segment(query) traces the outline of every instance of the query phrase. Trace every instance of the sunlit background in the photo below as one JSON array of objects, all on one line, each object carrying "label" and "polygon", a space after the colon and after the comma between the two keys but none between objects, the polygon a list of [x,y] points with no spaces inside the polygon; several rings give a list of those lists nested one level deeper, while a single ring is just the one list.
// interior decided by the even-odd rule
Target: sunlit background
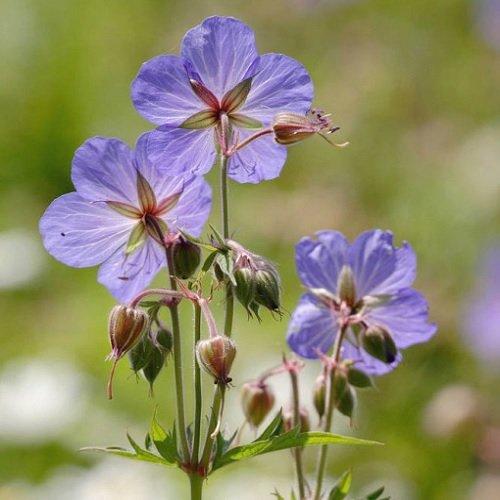
[{"label": "sunlit background", "polygon": [[[303,62],[313,76],[317,105],[332,112],[341,129],[337,139],[352,142],[348,149],[336,150],[317,137],[290,149],[288,162],[279,179],[258,185],[231,185],[232,224],[236,240],[279,263],[283,281],[285,309],[291,311],[301,291],[294,269],[293,245],[300,237],[319,229],[336,228],[352,238],[368,227],[392,228],[398,242],[410,240],[419,257],[417,286],[430,300],[432,318],[440,327],[433,341],[406,351],[404,363],[393,373],[378,380],[376,391],[362,392],[353,430],[342,416],[336,419],[335,430],[385,442],[385,447],[365,449],[339,447],[331,449],[330,479],[353,467],[355,498],[383,483],[394,500],[499,499],[500,483],[500,250],[492,251],[500,229],[500,0],[297,0],[293,1],[47,0],[1,0],[0,13],[0,500],[186,499],[186,481],[180,472],[76,451],[85,445],[124,445],[126,430],[141,441],[155,406],[165,427],[174,420],[171,365],[162,376],[151,399],[145,381],[136,381],[125,360],[119,365],[113,402],[105,399],[105,382],[108,375],[106,321],[113,299],[96,281],[96,269],[76,270],[56,262],[44,252],[37,230],[38,220],[51,199],[72,189],[69,174],[73,152],[88,136],[118,136],[133,144],[137,136],[151,126],[136,114],[129,97],[129,86],[142,62],[162,52],[177,52],[182,34],[209,14],[236,15],[255,29],[260,52],[283,52]],[[285,348],[286,317],[277,322],[265,313],[263,323],[249,322],[239,309],[234,334],[239,350],[227,405],[229,429],[242,423],[238,385],[276,363]],[[279,455],[257,458],[215,474],[207,484],[207,499],[266,499],[276,487],[286,496],[294,478],[289,452]],[[306,403],[319,366],[310,362],[302,380],[302,393]],[[189,355],[191,318],[185,310],[184,353]],[[273,384],[284,404],[289,390],[285,378]],[[313,472],[316,450],[306,450],[309,474]],[[186,359],[186,380],[191,375]]]}]

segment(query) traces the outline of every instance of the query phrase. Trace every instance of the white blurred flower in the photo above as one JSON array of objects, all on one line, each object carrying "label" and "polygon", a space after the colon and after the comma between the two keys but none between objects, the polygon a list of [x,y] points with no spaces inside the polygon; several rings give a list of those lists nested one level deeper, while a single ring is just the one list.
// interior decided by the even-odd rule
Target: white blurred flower
[{"label": "white blurred flower", "polygon": [[24,442],[41,442],[53,439],[62,433],[72,424],[82,418],[82,412],[86,405],[87,399],[87,392],[82,375],[75,371],[73,367],[61,361],[19,359],[6,365],[0,374],[0,438],[7,441]]},{"label": "white blurred flower", "polygon": [[8,289],[21,287],[30,284],[39,276],[43,269],[46,261],[38,234],[21,229],[13,229],[4,232],[0,232],[0,289]]},{"label": "white blurred flower", "polygon": [[425,431],[432,436],[442,438],[450,438],[472,425],[480,419],[483,411],[482,407],[483,403],[478,393],[468,386],[456,384],[448,386],[440,390],[432,399],[428,404],[424,411],[423,426]]},{"label": "white blurred flower", "polygon": [[487,473],[479,477],[474,484],[469,494],[468,499],[471,500],[498,500],[499,496],[500,488],[500,475],[496,475]]}]

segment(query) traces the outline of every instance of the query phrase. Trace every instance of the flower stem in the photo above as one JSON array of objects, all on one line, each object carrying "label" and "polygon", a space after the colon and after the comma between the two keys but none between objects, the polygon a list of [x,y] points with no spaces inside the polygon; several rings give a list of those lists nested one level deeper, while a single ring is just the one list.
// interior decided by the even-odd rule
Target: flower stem
[{"label": "flower stem", "polygon": [[[291,369],[290,373],[292,389],[293,411],[293,424],[295,428],[301,424],[298,379],[297,372]],[[299,490],[299,500],[305,500],[305,483],[302,459],[302,449],[298,447],[293,450],[295,461],[296,472]]]},{"label": "flower stem", "polygon": [[191,500],[201,500],[202,498],[202,494],[203,484],[204,478],[195,473],[189,475],[191,492]]},{"label": "flower stem", "polygon": [[[201,337],[201,309],[199,305],[195,303],[194,308],[194,340],[193,349],[194,371],[195,406],[194,428],[192,450],[192,456],[191,461],[192,465],[197,466],[198,464],[198,458],[200,441],[201,425],[202,403],[202,391],[200,367],[196,361],[196,345]],[[193,492],[193,480],[191,477],[191,486]],[[201,498],[201,485],[200,488],[200,494],[199,498]]]},{"label": "flower stem", "polygon": [[[220,156],[220,180],[221,202],[221,211],[223,235],[224,239],[229,239],[229,219],[228,198],[227,175],[228,158],[222,154]],[[224,334],[229,337],[231,336],[233,319],[234,297],[232,285],[230,281],[226,281],[226,292],[225,313]]]},{"label": "flower stem", "polygon": [[[182,358],[181,349],[180,326],[179,321],[178,306],[174,303],[169,308],[171,317],[173,341],[173,351],[177,412],[177,421],[179,429],[180,440],[182,456],[185,461],[189,460],[189,448],[187,440],[186,431],[184,407],[184,394],[182,374]],[[170,286],[172,290],[177,291],[177,284],[175,278],[175,269],[171,247],[166,250],[167,263],[170,276]]]},{"label": "flower stem", "polygon": [[213,434],[219,422],[221,410],[221,406],[224,398],[225,386],[222,384],[218,384],[215,391],[211,414],[207,432],[206,440],[201,461],[201,464],[205,474],[208,474],[215,436]]},{"label": "flower stem", "polygon": [[[320,450],[319,455],[315,493],[314,500],[320,500],[321,498],[322,485],[326,466],[328,450],[328,445],[323,445]],[[335,368],[331,368],[330,373],[329,388],[326,417],[324,424],[324,431],[329,433],[332,426],[335,404],[335,399],[333,379],[335,372]],[[335,341],[332,356],[335,362],[339,361],[341,345],[347,330],[347,326],[343,325],[340,329]]]}]

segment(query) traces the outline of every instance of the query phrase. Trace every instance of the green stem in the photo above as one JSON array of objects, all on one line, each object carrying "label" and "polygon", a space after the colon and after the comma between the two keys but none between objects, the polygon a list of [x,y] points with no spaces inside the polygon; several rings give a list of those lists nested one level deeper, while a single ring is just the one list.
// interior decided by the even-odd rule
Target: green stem
[{"label": "green stem", "polygon": [[[327,459],[328,449],[328,445],[323,445],[320,450],[319,455],[315,493],[314,500],[320,500]],[[329,433],[332,426],[335,404],[335,399],[333,379],[336,370],[333,367],[330,371],[329,390],[326,416],[324,424],[324,431]],[[332,356],[336,363],[339,361],[341,345],[347,330],[347,326],[342,326],[336,338]]]},{"label": "green stem", "polygon": [[201,500],[202,498],[202,494],[203,484],[204,478],[203,478],[197,474],[190,474],[189,477],[190,481],[191,495],[191,500]]},{"label": "green stem", "polygon": [[[298,386],[298,377],[296,371],[290,371],[291,382],[292,386],[293,414],[293,423],[294,427],[301,425],[300,412],[299,387]],[[302,459],[302,449],[298,447],[293,450],[295,462],[297,478],[299,490],[299,496],[300,500],[305,500],[305,483]]]},{"label": "green stem", "polygon": [[[186,431],[184,407],[184,394],[182,374],[182,361],[181,348],[180,327],[178,309],[178,305],[171,305],[169,308],[171,316],[173,341],[173,347],[174,369],[176,394],[177,418],[180,440],[182,456],[185,461],[189,460],[189,448],[187,440]],[[175,268],[171,249],[167,249],[166,253],[168,266],[170,277],[170,286],[173,291],[177,290],[177,284],[174,277],[175,273]]]},{"label": "green stem", "polygon": [[201,464],[205,474],[208,474],[209,470],[213,446],[215,439],[212,435],[218,423],[220,417],[221,405],[223,400],[225,389],[225,385],[218,384],[215,391],[211,414],[207,432],[206,440],[201,460]]},{"label": "green stem", "polygon": [[[201,309],[199,305],[195,303],[194,308],[194,343],[193,348],[194,370],[195,405],[194,431],[193,435],[192,458],[192,465],[198,465],[198,458],[200,441],[202,408],[202,390],[200,368],[196,360],[196,346],[201,337]],[[193,481],[191,478],[191,482],[193,485]]]}]

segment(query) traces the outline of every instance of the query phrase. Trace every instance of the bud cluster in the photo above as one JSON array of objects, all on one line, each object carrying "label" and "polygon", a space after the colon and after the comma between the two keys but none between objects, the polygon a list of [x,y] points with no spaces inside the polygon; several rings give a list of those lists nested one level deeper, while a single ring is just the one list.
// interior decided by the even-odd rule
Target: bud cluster
[{"label": "bud cluster", "polygon": [[258,316],[259,307],[262,306],[274,312],[280,312],[280,278],[276,267],[263,257],[255,254],[245,249],[235,241],[229,240],[227,243],[233,254],[233,258],[234,276],[236,284],[235,289],[235,294],[238,300],[245,308],[250,315],[253,313]]}]

